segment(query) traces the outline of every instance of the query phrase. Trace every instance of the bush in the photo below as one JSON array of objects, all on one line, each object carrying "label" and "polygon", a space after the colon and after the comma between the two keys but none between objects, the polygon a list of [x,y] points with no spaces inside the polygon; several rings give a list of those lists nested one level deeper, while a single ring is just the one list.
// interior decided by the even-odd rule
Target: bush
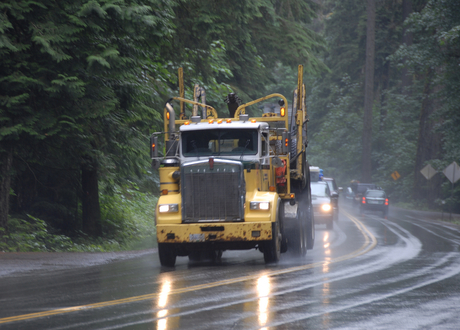
[{"label": "bush", "polygon": [[134,183],[130,183],[128,187],[116,187],[112,195],[104,194],[100,195],[103,236],[96,238],[92,238],[80,231],[74,232],[72,237],[62,235],[43,220],[37,217],[27,214],[26,218],[11,218],[8,222],[9,232],[5,233],[4,229],[0,227],[0,251],[9,252],[97,252],[118,251],[153,247],[156,232],[154,222],[157,197],[139,191]]}]

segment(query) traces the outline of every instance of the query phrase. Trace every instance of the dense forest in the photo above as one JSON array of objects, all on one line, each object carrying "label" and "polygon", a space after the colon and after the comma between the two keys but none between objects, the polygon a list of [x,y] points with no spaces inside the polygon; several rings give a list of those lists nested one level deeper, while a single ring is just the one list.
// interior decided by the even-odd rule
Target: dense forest
[{"label": "dense forest", "polygon": [[[411,206],[439,209],[442,200],[455,211],[460,212],[460,188],[451,185],[441,171],[454,161],[460,162],[460,3],[456,0],[292,0],[288,1],[202,0],[62,0],[10,1],[0,2],[0,250],[99,250],[125,248],[128,242],[150,238],[154,232],[154,211],[157,193],[157,172],[150,167],[148,144],[150,133],[161,130],[164,102],[177,92],[177,69],[183,67],[187,97],[191,96],[193,84],[198,84],[206,89],[207,102],[218,110],[223,107],[226,93],[237,92],[243,103],[275,91],[290,96],[295,85],[297,64],[304,64],[308,98],[307,103],[310,121],[308,159],[345,187],[351,180],[372,180],[387,190],[393,203],[406,203]],[[428,181],[419,171],[428,164],[439,172]],[[401,175],[397,181],[390,175],[396,171]]]}]

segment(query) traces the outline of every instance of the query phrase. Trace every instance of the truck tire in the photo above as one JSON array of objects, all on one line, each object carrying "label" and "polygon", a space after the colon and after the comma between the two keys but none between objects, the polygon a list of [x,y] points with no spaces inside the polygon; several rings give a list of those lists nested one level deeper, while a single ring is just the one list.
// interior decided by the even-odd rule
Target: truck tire
[{"label": "truck tire", "polygon": [[307,236],[307,223],[306,218],[304,213],[304,217],[300,219],[302,230],[302,248],[300,256],[305,256],[307,253],[308,248],[307,245],[308,241]]},{"label": "truck tire", "polygon": [[162,266],[170,267],[174,267],[176,260],[176,254],[174,248],[171,244],[163,243],[158,243],[158,250],[160,262]]},{"label": "truck tire", "polygon": [[307,223],[306,228],[307,228],[306,232],[307,240],[307,249],[313,249],[315,240],[315,225],[313,212],[311,207],[309,207],[309,209],[307,213]]},{"label": "truck tire", "polygon": [[189,257],[189,261],[196,262],[201,261],[202,259],[202,254],[200,250],[192,250],[191,252],[190,250],[188,257]]},{"label": "truck tire", "polygon": [[286,226],[284,216],[284,203],[279,202],[279,211],[278,216],[280,220],[280,224],[282,224],[281,231],[280,231],[282,236],[281,243],[280,252],[282,253],[286,253],[288,249],[288,240],[285,227]]},{"label": "truck tire", "polygon": [[274,263],[278,262],[280,258],[281,248],[281,237],[279,221],[277,218],[276,222],[272,222],[272,239],[269,241],[265,242],[263,250],[265,263]]},{"label": "truck tire", "polygon": [[222,250],[208,249],[210,250],[194,250],[190,251],[188,257],[189,257],[189,261],[194,262],[206,261],[215,262],[220,260],[222,256],[223,252]]},{"label": "truck tire", "polygon": [[295,228],[291,228],[289,232],[288,243],[288,251],[292,252],[293,255],[298,256],[304,256],[307,251],[306,229],[305,220],[306,213],[302,211],[299,206],[296,220],[290,220],[295,222]]}]

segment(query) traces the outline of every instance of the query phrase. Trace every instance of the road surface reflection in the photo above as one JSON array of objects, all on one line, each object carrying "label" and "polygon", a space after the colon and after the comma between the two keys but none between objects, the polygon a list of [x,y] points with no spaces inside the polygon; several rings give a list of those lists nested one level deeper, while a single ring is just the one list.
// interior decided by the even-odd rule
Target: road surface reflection
[{"label": "road surface reflection", "polygon": [[166,330],[167,328],[167,322],[168,318],[166,317],[168,313],[168,309],[166,307],[168,299],[168,297],[171,291],[171,284],[170,280],[166,278],[163,282],[159,296],[158,301],[158,306],[160,309],[157,313],[158,320],[157,323],[157,329],[160,330]]}]

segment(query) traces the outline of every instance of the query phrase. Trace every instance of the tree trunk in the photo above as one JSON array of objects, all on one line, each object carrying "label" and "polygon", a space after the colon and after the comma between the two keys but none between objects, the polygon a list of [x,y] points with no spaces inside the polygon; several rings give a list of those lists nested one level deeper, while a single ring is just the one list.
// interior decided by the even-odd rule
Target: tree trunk
[{"label": "tree trunk", "polygon": [[[402,92],[407,95],[410,95],[410,92],[407,87],[411,85],[411,77],[409,72],[407,68],[403,67],[401,74],[401,84]],[[407,17],[411,14],[413,10],[412,5],[412,0],[403,0],[403,18],[402,16],[403,21],[405,21]],[[403,31],[402,43],[407,45],[408,46],[412,45],[413,41],[413,36],[411,32],[407,32],[406,26],[405,28],[404,26]]]},{"label": "tree trunk", "polygon": [[372,111],[374,96],[374,68],[375,46],[375,0],[367,0],[367,28],[366,51],[365,78],[364,112],[363,121],[362,149],[362,175],[361,179],[365,182],[371,182],[371,157],[372,135]]},{"label": "tree trunk", "polygon": [[420,112],[419,123],[419,130],[417,142],[417,147],[415,161],[415,168],[414,183],[413,198],[420,200],[424,200],[434,207],[434,200],[440,192],[441,186],[440,176],[436,175],[428,181],[419,171],[426,165],[426,161],[439,158],[441,149],[441,134],[433,132],[436,122],[430,117],[436,110],[440,106],[436,100],[431,96],[439,90],[437,86],[433,92],[432,85],[435,73],[432,69],[428,69],[423,94],[423,99]]},{"label": "tree trunk", "polygon": [[89,165],[82,166],[81,176],[83,193],[82,196],[82,231],[93,237],[100,236],[102,232],[101,223],[101,219],[99,199],[98,188],[98,170],[96,162],[92,160]]},{"label": "tree trunk", "polygon": [[11,173],[10,173],[12,165],[12,152],[11,148],[1,148],[4,150],[0,154],[0,227],[4,229],[6,232],[0,231],[0,239],[8,230],[9,201],[11,182]]}]

